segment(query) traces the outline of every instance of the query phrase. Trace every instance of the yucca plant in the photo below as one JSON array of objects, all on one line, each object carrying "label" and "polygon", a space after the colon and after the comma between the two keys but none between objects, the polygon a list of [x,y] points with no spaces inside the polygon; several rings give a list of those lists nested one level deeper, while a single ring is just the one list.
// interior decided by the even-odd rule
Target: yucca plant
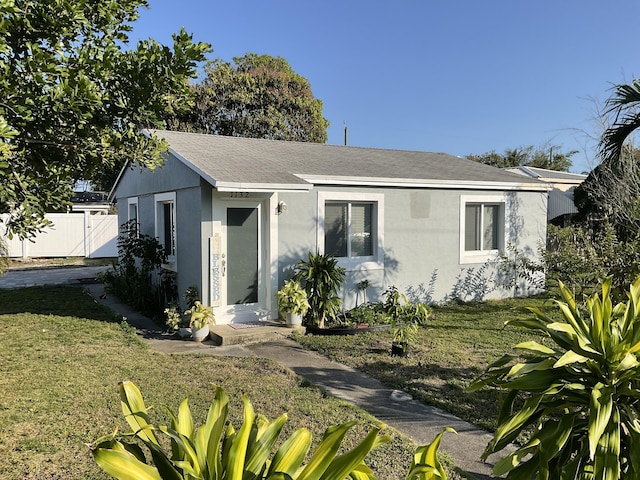
[{"label": "yucca plant", "polygon": [[296,265],[294,279],[302,284],[306,290],[310,308],[307,316],[314,325],[324,329],[327,317],[332,319],[336,317],[342,305],[342,301],[338,294],[345,281],[345,269],[338,266],[338,261],[335,256],[308,252],[308,260],[302,260]]},{"label": "yucca plant", "polygon": [[[379,433],[384,424],[373,426],[363,440],[351,450],[338,454],[345,435],[358,422],[354,421],[329,427],[308,461],[304,464],[311,445],[311,433],[302,427],[284,441],[272,457],[280,433],[287,419],[286,413],[271,423],[263,415],[256,415],[248,398],[244,397],[244,421],[237,432],[227,420],[229,398],[221,388],[217,388],[204,425],[196,427],[187,402],[183,401],[176,414],[170,410],[171,426],[156,426],[152,422],[139,389],[132,382],[123,382],[119,385],[122,409],[132,432],[123,434],[115,433],[97,440],[91,448],[95,460],[105,472],[121,480],[244,480],[261,479],[282,480],[343,479],[349,477],[356,480],[376,478],[364,461],[366,455],[372,450],[389,441],[390,437]],[[167,435],[171,441],[171,452],[165,452],[158,438],[158,434]],[[139,442],[148,448],[152,462],[148,462]]]},{"label": "yucca plant", "polygon": [[[485,373],[469,387],[471,392],[487,384],[509,391],[498,418],[498,427],[482,458],[502,449],[527,430],[531,436],[526,443],[495,465],[494,475],[506,475],[508,479],[630,479],[640,478],[640,422],[639,413],[640,383],[640,276],[630,287],[627,302],[613,306],[611,298],[611,277],[602,282],[601,291],[586,299],[586,309],[584,315],[568,288],[560,283],[561,301],[556,301],[563,315],[562,321],[554,321],[536,308],[529,308],[536,318],[510,321],[506,324],[527,328],[543,334],[553,342],[551,347],[532,341],[515,345],[516,355],[506,355],[491,365]],[[518,410],[514,408],[516,399],[524,397],[524,402]]]}]

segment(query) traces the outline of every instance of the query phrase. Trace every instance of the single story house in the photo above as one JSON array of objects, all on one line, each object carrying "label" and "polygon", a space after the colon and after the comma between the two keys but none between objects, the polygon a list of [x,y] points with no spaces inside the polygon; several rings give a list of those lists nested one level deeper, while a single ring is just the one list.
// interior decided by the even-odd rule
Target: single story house
[{"label": "single story house", "polygon": [[[205,304],[213,305],[217,323],[244,322],[278,317],[274,293],[290,275],[295,264],[310,252],[333,253],[347,272],[347,282],[342,292],[345,309],[357,303],[357,284],[366,278],[371,284],[367,294],[370,301],[378,300],[391,284],[414,300],[437,301],[455,297],[465,299],[513,295],[512,291],[493,287],[492,279],[498,270],[490,262],[510,244],[534,256],[546,237],[548,184],[447,154],[365,148],[220,136],[158,130],[144,133],[163,137],[170,146],[163,167],[153,171],[125,167],[110,194],[117,199],[120,224],[136,218],[141,232],[156,236],[166,249],[170,261],[166,267],[176,272],[179,293],[196,284]],[[518,292],[527,293],[529,286],[522,286]]]},{"label": "single story house", "polygon": [[588,176],[585,174],[580,174],[550,170],[535,167],[523,166],[507,168],[506,170],[514,173],[530,177],[550,184],[552,188],[549,192],[547,221],[558,226],[565,226],[570,223],[572,217],[578,212],[574,202],[574,194],[575,188],[581,184]]}]

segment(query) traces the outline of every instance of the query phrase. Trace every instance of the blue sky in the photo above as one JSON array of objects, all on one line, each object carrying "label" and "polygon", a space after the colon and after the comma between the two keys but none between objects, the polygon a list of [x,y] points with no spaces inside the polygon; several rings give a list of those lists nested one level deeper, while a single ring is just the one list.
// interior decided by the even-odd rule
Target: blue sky
[{"label": "blue sky", "polygon": [[640,19],[640,3],[636,0],[597,1],[593,0],[394,0],[317,0],[149,0],[150,8],[142,11],[129,39],[151,38],[169,44],[173,34],[183,27],[198,41],[210,42],[214,50],[210,57],[229,61],[248,52],[282,57],[310,82],[314,95],[324,102],[323,114],[330,122],[328,144],[344,144],[344,121],[348,125],[349,145],[369,147],[444,152],[461,156],[530,145],[540,146],[548,142],[562,146],[564,151],[578,150],[571,171],[580,172],[593,167],[593,137],[600,133],[594,100],[605,101],[615,83],[628,83],[638,74],[637,26]]}]

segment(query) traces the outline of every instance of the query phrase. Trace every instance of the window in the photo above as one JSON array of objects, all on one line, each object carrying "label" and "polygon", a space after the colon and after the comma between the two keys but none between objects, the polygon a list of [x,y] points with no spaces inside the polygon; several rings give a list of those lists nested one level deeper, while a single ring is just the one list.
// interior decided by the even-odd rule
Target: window
[{"label": "window", "polygon": [[130,233],[134,236],[137,236],[139,231],[138,208],[138,197],[127,198],[127,220],[133,224],[132,226],[134,230]]},{"label": "window", "polygon": [[337,257],[368,257],[373,256],[372,230],[374,203],[326,202],[324,222],[325,228],[325,241],[324,250],[326,254],[331,254]]},{"label": "window", "polygon": [[322,253],[331,254],[339,258],[341,265],[346,266],[368,262],[381,262],[382,256],[383,206],[383,194],[370,194],[323,192],[319,192],[318,197],[319,222],[318,235],[318,244]]},{"label": "window", "polygon": [[504,246],[505,217],[504,210],[504,198],[497,196],[480,197],[471,196],[462,198],[461,205],[461,263],[468,263],[483,262],[487,260]]},{"label": "window", "polygon": [[176,233],[175,210],[175,193],[159,194],[155,196],[156,214],[156,236],[164,247],[168,259],[171,263],[175,262],[176,248]]}]

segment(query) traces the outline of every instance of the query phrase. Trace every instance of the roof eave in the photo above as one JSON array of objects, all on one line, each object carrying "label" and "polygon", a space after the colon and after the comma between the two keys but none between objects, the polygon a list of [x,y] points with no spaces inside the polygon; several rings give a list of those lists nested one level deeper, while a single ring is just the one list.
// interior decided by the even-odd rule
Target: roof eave
[{"label": "roof eave", "polygon": [[314,186],[310,184],[263,184],[234,182],[215,182],[210,184],[219,192],[245,192],[256,193],[287,192],[291,193],[302,192],[309,192]]},{"label": "roof eave", "polygon": [[484,182],[478,181],[423,179],[401,178],[363,177],[339,176],[324,176],[300,174],[295,175],[309,183],[320,185],[340,185],[386,187],[425,188],[439,189],[494,190],[527,191],[540,191],[547,192],[553,188],[550,184],[539,182],[506,182],[492,181]]}]

